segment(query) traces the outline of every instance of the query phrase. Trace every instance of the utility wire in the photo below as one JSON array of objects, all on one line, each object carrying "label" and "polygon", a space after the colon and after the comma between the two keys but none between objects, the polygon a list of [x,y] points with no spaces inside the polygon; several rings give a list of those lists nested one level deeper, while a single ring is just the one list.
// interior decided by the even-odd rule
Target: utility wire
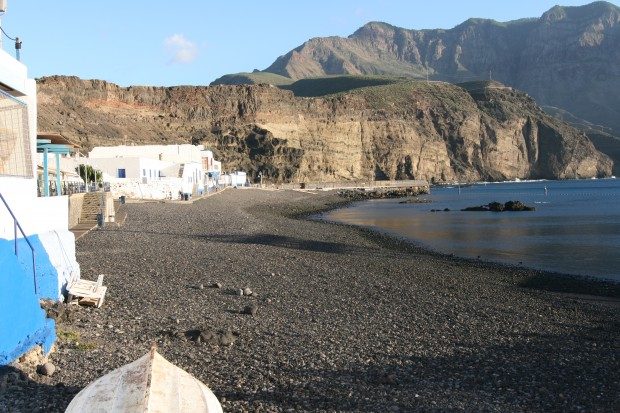
[{"label": "utility wire", "polygon": [[6,33],[4,29],[0,26],[0,29],[5,36],[10,40],[12,41],[16,41],[16,38],[13,38]]}]

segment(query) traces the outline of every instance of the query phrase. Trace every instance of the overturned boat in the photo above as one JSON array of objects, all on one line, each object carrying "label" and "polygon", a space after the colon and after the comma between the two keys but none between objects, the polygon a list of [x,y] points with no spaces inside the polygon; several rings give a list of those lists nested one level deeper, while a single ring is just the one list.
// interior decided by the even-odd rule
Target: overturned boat
[{"label": "overturned boat", "polygon": [[213,392],[205,385],[193,376],[166,360],[153,348],[150,352],[137,360],[119,368],[94,381],[77,394],[66,409],[66,413],[101,412],[129,412],[133,413],[152,412],[189,412],[222,413],[222,407]]}]

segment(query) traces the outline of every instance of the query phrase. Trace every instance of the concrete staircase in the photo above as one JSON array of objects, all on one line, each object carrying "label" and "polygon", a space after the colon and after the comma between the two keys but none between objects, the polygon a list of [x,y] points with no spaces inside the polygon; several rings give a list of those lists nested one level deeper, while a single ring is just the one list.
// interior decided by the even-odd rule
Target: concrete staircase
[{"label": "concrete staircase", "polygon": [[97,224],[97,214],[101,213],[105,214],[105,197],[103,201],[104,205],[102,205],[102,193],[100,192],[85,193],[84,196],[81,213],[79,221],[80,224],[88,224],[93,226]]}]

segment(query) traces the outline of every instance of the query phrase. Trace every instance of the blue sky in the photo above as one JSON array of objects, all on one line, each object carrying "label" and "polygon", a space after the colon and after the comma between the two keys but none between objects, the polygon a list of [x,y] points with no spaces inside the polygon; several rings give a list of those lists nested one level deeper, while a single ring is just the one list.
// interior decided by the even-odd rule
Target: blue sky
[{"label": "blue sky", "polygon": [[[2,26],[8,34],[23,39],[22,59],[28,66],[31,77],[59,74],[107,80],[122,85],[205,85],[224,74],[266,68],[278,57],[313,37],[326,36],[347,36],[368,21],[383,21],[398,26],[412,29],[451,28],[470,17],[481,17],[504,21],[527,17],[537,17],[557,3],[567,6],[586,4],[590,1],[562,0],[339,0],[292,0],[233,1],[183,0],[169,1],[149,0],[8,0],[8,11],[2,18]],[[12,52],[14,43],[4,38],[4,49]]]}]

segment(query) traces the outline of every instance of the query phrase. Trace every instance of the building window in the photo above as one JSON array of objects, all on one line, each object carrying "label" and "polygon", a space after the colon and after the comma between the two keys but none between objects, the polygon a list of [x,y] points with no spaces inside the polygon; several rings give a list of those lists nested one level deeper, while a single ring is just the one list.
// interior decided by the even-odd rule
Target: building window
[{"label": "building window", "polygon": [[146,169],[142,169],[142,176],[145,177],[146,177]]},{"label": "building window", "polygon": [[117,171],[117,177],[120,178],[126,178],[126,169],[122,168],[119,168]]}]

